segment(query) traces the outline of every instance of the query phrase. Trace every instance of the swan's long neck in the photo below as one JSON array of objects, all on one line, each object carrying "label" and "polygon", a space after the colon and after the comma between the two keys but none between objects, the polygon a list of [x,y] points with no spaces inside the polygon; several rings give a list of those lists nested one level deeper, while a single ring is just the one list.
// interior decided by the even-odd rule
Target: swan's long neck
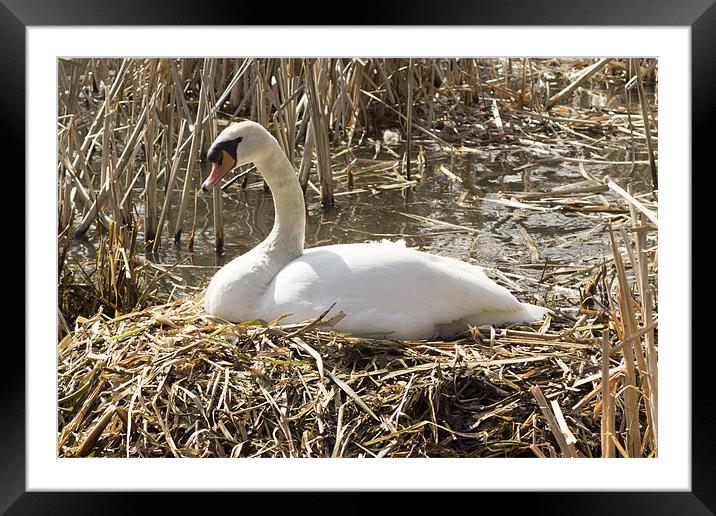
[{"label": "swan's long neck", "polygon": [[267,291],[267,287],[276,275],[289,263],[303,254],[305,230],[305,205],[303,193],[294,170],[285,154],[276,141],[271,138],[260,158],[253,161],[272,192],[275,208],[275,219],[273,229],[263,242],[250,251],[236,258],[216,273],[210,283],[205,296],[205,307],[208,313],[236,322],[255,318],[257,313],[257,305]]},{"label": "swan's long neck", "polygon": [[264,241],[260,244],[267,254],[283,262],[282,266],[303,254],[305,234],[305,205],[303,193],[296,174],[287,157],[276,141],[270,153],[260,161],[255,163],[271,191],[274,200],[275,212],[275,217],[273,229]]}]

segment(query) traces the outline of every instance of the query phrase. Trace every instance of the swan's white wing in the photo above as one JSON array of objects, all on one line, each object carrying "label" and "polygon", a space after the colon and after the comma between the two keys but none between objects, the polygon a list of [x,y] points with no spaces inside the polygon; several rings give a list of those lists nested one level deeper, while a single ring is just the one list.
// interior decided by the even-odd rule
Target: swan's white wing
[{"label": "swan's white wing", "polygon": [[307,250],[303,256],[290,263],[278,273],[258,303],[260,317],[269,320],[285,314],[293,314],[285,321],[301,321],[315,318],[335,302],[334,313],[343,312],[347,315],[338,325],[338,330],[365,333],[385,333],[397,338],[416,338],[430,336],[436,333],[436,327],[461,321],[475,324],[530,321],[537,318],[507,290],[489,279],[481,268],[458,260],[437,256],[406,248],[398,243],[375,243],[326,246]]}]

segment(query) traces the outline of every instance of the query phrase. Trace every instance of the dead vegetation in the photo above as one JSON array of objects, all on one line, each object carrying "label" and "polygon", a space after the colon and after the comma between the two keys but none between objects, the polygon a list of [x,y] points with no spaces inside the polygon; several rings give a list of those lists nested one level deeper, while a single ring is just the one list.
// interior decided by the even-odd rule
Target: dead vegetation
[{"label": "dead vegetation", "polygon": [[[495,457],[517,456],[652,457],[658,454],[657,295],[657,124],[641,81],[655,74],[657,62],[619,59],[575,61],[470,59],[338,60],[73,60],[60,60],[59,167],[59,276],[58,449],[60,456],[169,457]],[[160,306],[157,280],[169,271],[149,266],[139,250],[155,248],[166,238],[181,239],[194,224],[191,207],[198,177],[196,164],[217,132],[217,119],[230,120],[240,114],[270,126],[294,163],[308,195],[317,195],[327,206],[337,196],[410,188],[426,177],[431,162],[441,158],[444,162],[432,172],[460,185],[459,203],[490,204],[512,211],[558,211],[593,220],[594,228],[573,238],[605,239],[613,253],[582,264],[543,260],[542,249],[563,243],[538,241],[521,227],[528,258],[497,279],[517,292],[530,291],[555,312],[544,325],[476,329],[456,340],[443,342],[374,341],[338,335],[323,321],[287,328],[274,323],[231,325],[204,316],[198,299],[186,297]],[[488,196],[452,163],[498,150],[522,149],[527,159],[508,168],[523,172],[525,191]],[[579,171],[583,181],[545,192],[529,189],[531,171],[548,162]],[[96,261],[79,270],[65,257],[73,239],[95,224],[101,243]],[[594,80],[623,86],[627,105],[597,106],[591,97],[584,108],[569,99],[595,93],[583,86]],[[441,230],[470,232],[472,228],[412,214],[400,213]],[[214,195],[216,247],[222,243],[221,195]],[[402,152],[395,151],[383,129],[396,126]],[[633,190],[638,169],[649,170],[650,185]],[[376,142],[373,159],[357,155],[370,139]],[[621,186],[610,171],[626,170]]]},{"label": "dead vegetation", "polygon": [[633,295],[619,252],[614,263],[599,267],[586,285],[578,320],[556,313],[544,325],[509,329],[479,328],[454,341],[379,341],[338,335],[320,321],[296,326],[226,324],[206,316],[197,300],[187,299],[112,318],[99,314],[90,319],[78,319],[77,329],[59,344],[59,450],[61,456],[290,457],[365,457],[654,456],[656,452],[656,321],[632,312],[637,298],[649,304],[641,304],[646,316],[652,318],[650,286],[645,297]]},{"label": "dead vegetation", "polygon": [[500,329],[482,327],[452,341],[379,341],[336,334],[324,320],[289,327],[263,323],[231,324],[205,316],[199,299],[185,299],[114,317],[99,313],[89,319],[78,318],[75,329],[59,343],[59,452],[61,456],[198,457],[651,457],[657,454],[658,414],[655,250],[646,237],[651,228],[637,210],[632,210],[631,223],[609,228],[615,251],[612,259],[590,270],[554,267],[546,280],[556,292],[560,281],[580,288],[579,309],[574,312],[554,306],[555,312],[544,324]]}]

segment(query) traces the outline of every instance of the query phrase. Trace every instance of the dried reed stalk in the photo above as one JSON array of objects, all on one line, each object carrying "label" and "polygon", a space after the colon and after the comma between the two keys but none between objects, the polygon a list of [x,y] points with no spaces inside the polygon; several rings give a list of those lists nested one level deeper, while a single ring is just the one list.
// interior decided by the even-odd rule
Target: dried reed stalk
[{"label": "dried reed stalk", "polygon": [[[328,77],[327,70],[330,60],[322,59],[316,59],[310,65],[306,73],[306,89],[309,94],[308,99],[311,110],[311,121],[314,137],[314,143],[317,153],[317,166],[321,191],[321,202],[326,208],[334,204],[332,172],[326,118],[323,107],[322,99],[327,90]],[[319,85],[325,85],[319,89]]]},{"label": "dried reed stalk", "polygon": [[652,182],[652,185],[655,190],[658,190],[658,178],[657,167],[654,155],[654,151],[651,131],[647,100],[640,71],[641,69],[639,60],[633,58],[631,59],[635,72],[636,81],[638,88],[642,118],[644,125],[644,130],[649,158],[649,162]]}]

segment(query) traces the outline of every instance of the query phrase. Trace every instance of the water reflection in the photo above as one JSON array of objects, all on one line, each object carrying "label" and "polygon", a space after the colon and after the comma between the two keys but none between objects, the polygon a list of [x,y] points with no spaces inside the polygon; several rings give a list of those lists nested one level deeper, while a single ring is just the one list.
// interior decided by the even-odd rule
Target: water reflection
[{"label": "water reflection", "polygon": [[[609,252],[606,239],[599,237],[565,240],[566,236],[592,229],[596,222],[588,217],[554,211],[516,210],[498,202],[488,202],[498,198],[498,192],[523,191],[545,191],[584,180],[578,168],[552,161],[524,167],[525,163],[535,162],[540,157],[521,148],[503,148],[496,146],[480,154],[470,153],[455,159],[428,163],[423,178],[412,188],[338,196],[331,210],[323,210],[319,195],[309,188],[306,195],[307,209],[306,247],[338,243],[349,243],[404,238],[407,244],[433,253],[475,262],[485,266],[514,267],[515,263],[529,263],[530,255],[520,228],[524,228],[537,244],[541,259],[561,263],[580,262],[597,259]],[[157,254],[147,251],[145,258],[166,268],[181,262],[172,272],[182,277],[187,284],[204,287],[218,267],[251,249],[267,236],[273,225],[273,201],[257,174],[251,172],[243,189],[241,179],[223,191],[224,250],[215,252],[211,195],[199,195],[196,207],[196,231],[192,252],[186,247],[194,217],[193,205],[187,212],[181,243],[174,243],[166,227]],[[592,173],[618,176],[628,173],[632,179],[642,177],[647,185],[648,166],[611,166],[586,164],[585,168]],[[89,230],[88,237],[75,239],[70,253],[80,261],[94,259],[93,230]],[[381,182],[356,168],[354,172],[354,188],[360,188]],[[172,227],[180,195],[175,194],[168,218]],[[609,154],[609,159],[629,159],[626,150]],[[200,176],[194,178],[198,189],[202,179],[208,172],[202,163]],[[454,179],[440,171],[440,165],[453,168]]]}]

